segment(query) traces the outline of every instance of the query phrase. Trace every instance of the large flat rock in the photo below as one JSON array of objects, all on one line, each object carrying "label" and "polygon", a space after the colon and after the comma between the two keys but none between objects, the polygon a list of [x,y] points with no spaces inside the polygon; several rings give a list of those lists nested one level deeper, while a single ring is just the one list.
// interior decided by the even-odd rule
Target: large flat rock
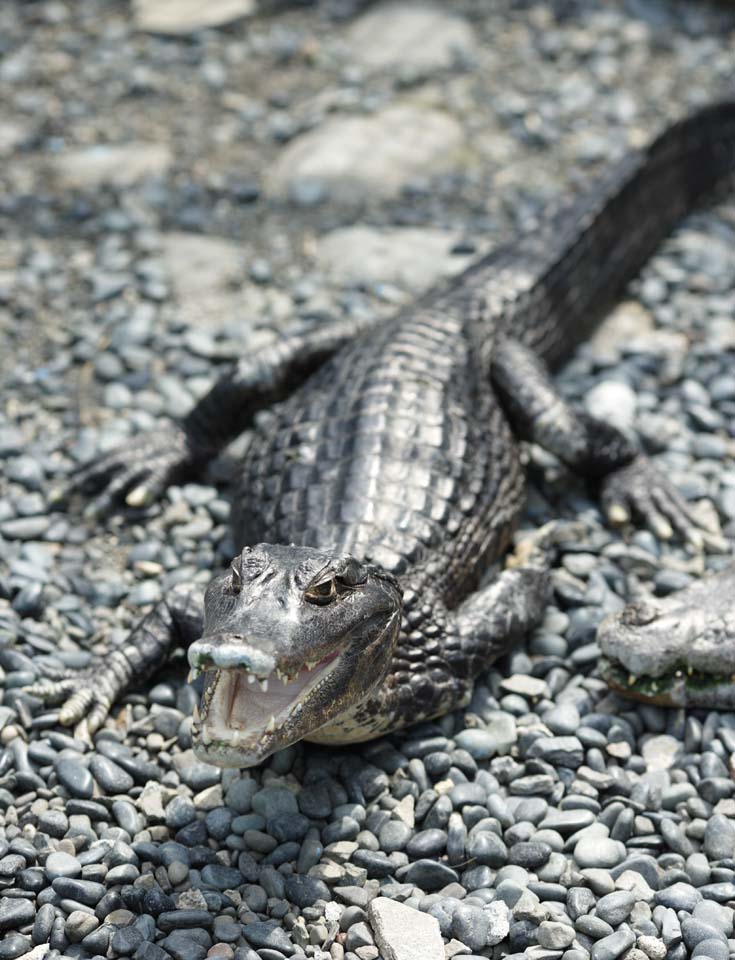
[{"label": "large flat rock", "polygon": [[166,144],[149,142],[134,142],[126,144],[100,144],[66,150],[51,160],[52,171],[61,183],[68,187],[89,188],[107,184],[120,187],[129,186],[148,177],[165,173],[172,163],[172,152]]},{"label": "large flat rock", "polygon": [[305,185],[315,185],[334,201],[352,203],[367,199],[395,197],[412,178],[436,176],[456,168],[461,162],[464,140],[462,128],[454,118],[438,110],[407,104],[395,104],[372,115],[333,118],[289,143],[280,154],[265,185],[272,195],[294,199],[303,194]]},{"label": "large flat rock", "polygon": [[459,233],[430,228],[379,228],[357,225],[332,231],[319,238],[317,245],[317,258],[320,266],[338,282],[347,285],[364,287],[386,282],[412,294],[421,293],[442,279],[460,272],[472,258],[452,254],[451,250],[459,238]]},{"label": "large flat rock", "polygon": [[240,247],[222,238],[175,231],[164,235],[162,244],[165,265],[177,296],[181,299],[213,291],[230,289],[235,282],[242,279],[243,263],[243,253]]},{"label": "large flat rock", "polygon": [[254,0],[133,0],[133,14],[135,26],[139,29],[147,32],[171,35],[186,35],[202,29],[221,26],[252,14],[256,6]]},{"label": "large flat rock", "polygon": [[347,35],[348,49],[352,60],[370,69],[398,68],[402,71],[427,72],[451,66],[459,59],[468,59],[476,50],[476,40],[471,26],[466,20],[443,9],[424,4],[393,2],[377,5],[354,22]]}]

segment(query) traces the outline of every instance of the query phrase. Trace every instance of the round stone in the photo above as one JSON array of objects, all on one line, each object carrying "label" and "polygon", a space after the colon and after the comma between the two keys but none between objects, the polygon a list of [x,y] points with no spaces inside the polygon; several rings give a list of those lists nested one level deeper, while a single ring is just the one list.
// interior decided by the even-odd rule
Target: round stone
[{"label": "round stone", "polygon": [[94,790],[94,781],[91,773],[82,763],[72,758],[61,757],[56,765],[56,773],[59,780],[72,796],[87,799],[92,797]]},{"label": "round stone", "polygon": [[552,848],[547,844],[543,842],[530,840],[532,841],[520,842],[515,844],[510,848],[509,859],[511,863],[534,871],[545,864],[548,860],[552,853]]},{"label": "round stone", "polygon": [[127,794],[134,785],[134,780],[128,773],[110,759],[98,754],[91,758],[89,769],[92,775],[101,788],[108,794]]},{"label": "round stone", "polygon": [[62,851],[57,851],[49,855],[46,860],[44,865],[44,869],[47,879],[51,882],[60,877],[66,877],[75,878],[80,876],[82,871],[82,866],[77,858],[69,854]]},{"label": "round stone", "polygon": [[390,820],[380,829],[379,836],[380,847],[384,852],[389,853],[404,849],[412,836],[412,830],[407,824],[400,820]]},{"label": "round stone", "polygon": [[574,927],[566,923],[555,921],[542,921],[538,928],[538,942],[540,946],[552,950],[564,950],[571,945],[575,938],[576,934]]},{"label": "round stone", "polygon": [[596,909],[596,915],[613,927],[617,927],[627,919],[636,901],[634,893],[627,891],[617,891],[602,897],[598,902]]},{"label": "round stone", "polygon": [[608,869],[616,866],[624,860],[626,854],[625,845],[621,842],[606,838],[592,837],[584,837],[577,842],[574,848],[574,859],[580,868],[603,868]]},{"label": "round stone", "polygon": [[489,829],[472,834],[466,845],[469,856],[477,863],[497,868],[504,866],[508,861],[508,850],[502,839]]}]

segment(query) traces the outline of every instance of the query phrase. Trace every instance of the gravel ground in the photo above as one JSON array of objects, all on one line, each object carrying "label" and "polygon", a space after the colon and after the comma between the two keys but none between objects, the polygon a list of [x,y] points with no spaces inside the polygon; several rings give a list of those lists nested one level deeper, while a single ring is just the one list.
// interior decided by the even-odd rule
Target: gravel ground
[{"label": "gravel ground", "polygon": [[[732,552],[714,544],[697,556],[641,530],[624,539],[606,529],[593,499],[540,450],[528,449],[533,485],[525,526],[557,517],[582,518],[586,536],[558,558],[553,606],[529,643],[482,678],[468,710],[358,749],[327,752],[297,744],[253,772],[221,771],[195,761],[190,749],[192,695],[181,656],[150,688],[129,694],[91,746],[57,726],[55,715],[19,692],[44,654],[76,667],[119,637],[179,579],[202,580],[230,560],[227,485],[232,459],[222,458],[206,482],[169,489],[161,504],[98,524],[49,508],[50,494],[74,465],[188,409],[224,363],[294,323],[348,314],[383,314],[519,230],[533,229],[543,210],[685,107],[732,92],[733,10],[698,2],[458,2],[438,8],[336,1],[288,8],[280,5],[212,30],[177,18],[180,37],[145,30],[157,4],[7,0],[0,7],[0,221],[0,365],[5,403],[0,428],[0,960],[50,956],[249,960],[435,960],[522,955],[542,960],[726,959],[732,952],[735,897],[735,715],[637,707],[611,694],[595,674],[597,622],[639,593],[666,594],[727,563]],[[731,196],[690,217],[649,263],[623,303],[559,378],[567,395],[637,433],[684,493],[735,545],[735,206]],[[210,0],[205,15],[227,19],[224,0]]]}]

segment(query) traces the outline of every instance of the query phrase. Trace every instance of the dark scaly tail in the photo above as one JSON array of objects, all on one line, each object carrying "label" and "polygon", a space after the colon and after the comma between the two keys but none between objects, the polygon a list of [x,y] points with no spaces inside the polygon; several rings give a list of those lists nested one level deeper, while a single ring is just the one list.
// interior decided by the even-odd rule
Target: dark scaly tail
[{"label": "dark scaly tail", "polygon": [[563,361],[589,333],[676,224],[708,192],[735,175],[735,100],[708,105],[664,130],[646,149],[627,155],[596,187],[550,218],[541,229],[475,263],[446,289],[428,298],[439,305],[461,310],[473,327],[480,346],[489,355],[497,331],[507,333],[529,345],[553,368]]}]

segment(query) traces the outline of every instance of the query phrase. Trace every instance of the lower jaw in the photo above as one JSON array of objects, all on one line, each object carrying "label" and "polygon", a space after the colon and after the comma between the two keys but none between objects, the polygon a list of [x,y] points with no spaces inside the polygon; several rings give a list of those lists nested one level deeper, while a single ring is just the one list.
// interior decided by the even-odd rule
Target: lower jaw
[{"label": "lower jaw", "polygon": [[729,709],[735,708],[735,685],[731,676],[708,674],[697,671],[689,673],[685,667],[679,671],[677,667],[671,672],[660,677],[640,676],[630,683],[630,675],[623,664],[603,658],[600,663],[600,673],[607,683],[616,690],[628,697],[662,706],[681,707],[695,707]]},{"label": "lower jaw", "polygon": [[208,743],[204,743],[200,738],[193,743],[193,754],[200,760],[220,767],[241,768],[256,766],[262,762],[279,749],[281,749],[281,745],[275,745],[258,748],[254,745],[238,744],[236,740],[225,738],[211,737]]}]

